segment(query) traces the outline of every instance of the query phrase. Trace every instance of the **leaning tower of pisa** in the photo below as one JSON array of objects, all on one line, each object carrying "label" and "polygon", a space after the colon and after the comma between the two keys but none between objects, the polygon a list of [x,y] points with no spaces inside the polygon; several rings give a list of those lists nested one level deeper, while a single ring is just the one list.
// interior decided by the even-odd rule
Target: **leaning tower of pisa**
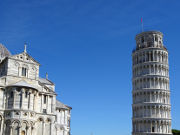
[{"label": "leaning tower of pisa", "polygon": [[132,92],[133,98],[132,111],[133,109],[132,127],[133,127],[132,131],[132,135],[172,135],[171,128],[171,109],[170,100],[169,77],[168,53],[168,52],[163,43],[163,33],[156,31],[146,31],[148,32],[143,32],[137,35],[136,36],[136,47],[133,51],[132,55],[133,65],[133,75],[132,82],[133,88]]}]

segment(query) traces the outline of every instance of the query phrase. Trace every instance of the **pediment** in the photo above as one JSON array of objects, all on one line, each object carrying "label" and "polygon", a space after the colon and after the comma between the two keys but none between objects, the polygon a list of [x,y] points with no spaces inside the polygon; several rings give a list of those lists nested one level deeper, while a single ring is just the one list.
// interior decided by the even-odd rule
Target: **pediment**
[{"label": "pediment", "polygon": [[32,63],[40,65],[39,62],[38,63],[35,59],[25,52],[22,53],[10,56],[10,58],[11,58],[23,61],[30,63]]}]

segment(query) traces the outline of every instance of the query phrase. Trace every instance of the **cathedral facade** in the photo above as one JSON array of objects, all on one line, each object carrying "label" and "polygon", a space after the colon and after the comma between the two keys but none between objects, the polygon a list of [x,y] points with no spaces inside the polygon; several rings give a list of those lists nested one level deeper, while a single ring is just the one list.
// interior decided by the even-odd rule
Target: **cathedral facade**
[{"label": "cathedral facade", "polygon": [[55,91],[55,87],[54,83],[47,78],[43,78],[39,77],[39,68],[40,64],[26,52],[26,46],[23,52],[19,54],[13,55],[0,43],[0,135],[70,135],[70,124],[71,110],[72,108],[64,104],[56,99],[57,95]]}]

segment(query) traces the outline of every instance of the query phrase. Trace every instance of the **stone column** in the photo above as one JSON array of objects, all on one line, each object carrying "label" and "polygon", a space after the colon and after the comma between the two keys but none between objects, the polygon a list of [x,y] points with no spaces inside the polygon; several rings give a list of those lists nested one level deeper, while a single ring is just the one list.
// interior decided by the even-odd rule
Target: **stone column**
[{"label": "stone column", "polygon": [[26,135],[30,135],[30,131],[29,133],[30,129],[28,125],[26,128]]},{"label": "stone column", "polygon": [[158,93],[158,104],[160,100],[159,97],[159,91]]},{"label": "stone column", "polygon": [[9,98],[8,93],[6,90],[6,100],[5,105],[6,103],[5,107],[7,110],[8,106],[8,96]]},{"label": "stone column", "polygon": [[25,108],[24,107],[23,105],[24,101],[24,97],[25,91],[23,87],[22,89],[22,93],[21,97],[22,101],[21,99],[22,103],[21,101],[21,109]]},{"label": "stone column", "polygon": [[[37,111],[37,102],[39,99],[39,93],[35,92],[34,99],[34,104],[33,102],[34,106],[34,111]],[[39,110],[38,109],[38,111],[39,111]]]},{"label": "stone column", "polygon": [[33,104],[32,110],[35,111],[35,94],[33,94],[33,101],[32,106]]},{"label": "stone column", "polygon": [[49,110],[48,104],[49,106],[49,95],[47,95],[46,98],[47,102],[46,100],[46,108],[48,114],[49,112],[48,108]]},{"label": "stone column", "polygon": [[10,127],[10,135],[13,135],[12,130],[13,126],[12,128],[12,125],[8,126]]},{"label": "stone column", "polygon": [[36,131],[36,127],[34,125],[31,129],[31,135],[36,135],[37,134]]},{"label": "stone column", "polygon": [[21,132],[22,126],[19,126],[19,135],[21,135]]},{"label": "stone column", "polygon": [[13,108],[15,108],[15,104],[16,96],[16,90],[14,88],[13,95]]},{"label": "stone column", "polygon": [[53,135],[53,126],[51,121],[50,124],[50,135]]},{"label": "stone column", "polygon": [[28,109],[32,110],[31,109],[30,107],[31,105],[31,92],[29,92],[28,95],[29,95],[28,98]]},{"label": "stone column", "polygon": [[3,94],[3,98],[2,107],[4,110],[5,106],[5,89],[2,89]]},{"label": "stone column", "polygon": [[1,124],[1,128],[0,135],[4,134],[3,133],[4,121],[4,119],[2,117]]},{"label": "stone column", "polygon": [[41,111],[42,113],[43,105],[43,94],[41,94]]},{"label": "stone column", "polygon": [[45,133],[45,122],[43,120],[43,127],[42,134],[44,135]]},{"label": "stone column", "polygon": [[157,132],[157,122],[155,120],[155,127],[154,125],[155,129],[155,132]]},{"label": "stone column", "polygon": [[157,118],[157,106],[155,104],[155,118]]}]

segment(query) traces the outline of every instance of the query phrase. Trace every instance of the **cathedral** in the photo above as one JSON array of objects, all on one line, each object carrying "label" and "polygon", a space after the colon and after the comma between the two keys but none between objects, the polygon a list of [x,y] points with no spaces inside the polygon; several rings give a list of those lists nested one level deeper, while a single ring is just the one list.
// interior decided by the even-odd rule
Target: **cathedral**
[{"label": "cathedral", "polygon": [[13,55],[8,51],[6,47],[0,44],[0,135],[70,135],[70,124],[71,110],[72,108],[64,104],[56,99],[57,95],[55,91],[55,87],[54,83],[47,78],[43,78],[39,77],[39,69],[40,63],[30,56],[26,51],[26,44],[23,53]]}]

